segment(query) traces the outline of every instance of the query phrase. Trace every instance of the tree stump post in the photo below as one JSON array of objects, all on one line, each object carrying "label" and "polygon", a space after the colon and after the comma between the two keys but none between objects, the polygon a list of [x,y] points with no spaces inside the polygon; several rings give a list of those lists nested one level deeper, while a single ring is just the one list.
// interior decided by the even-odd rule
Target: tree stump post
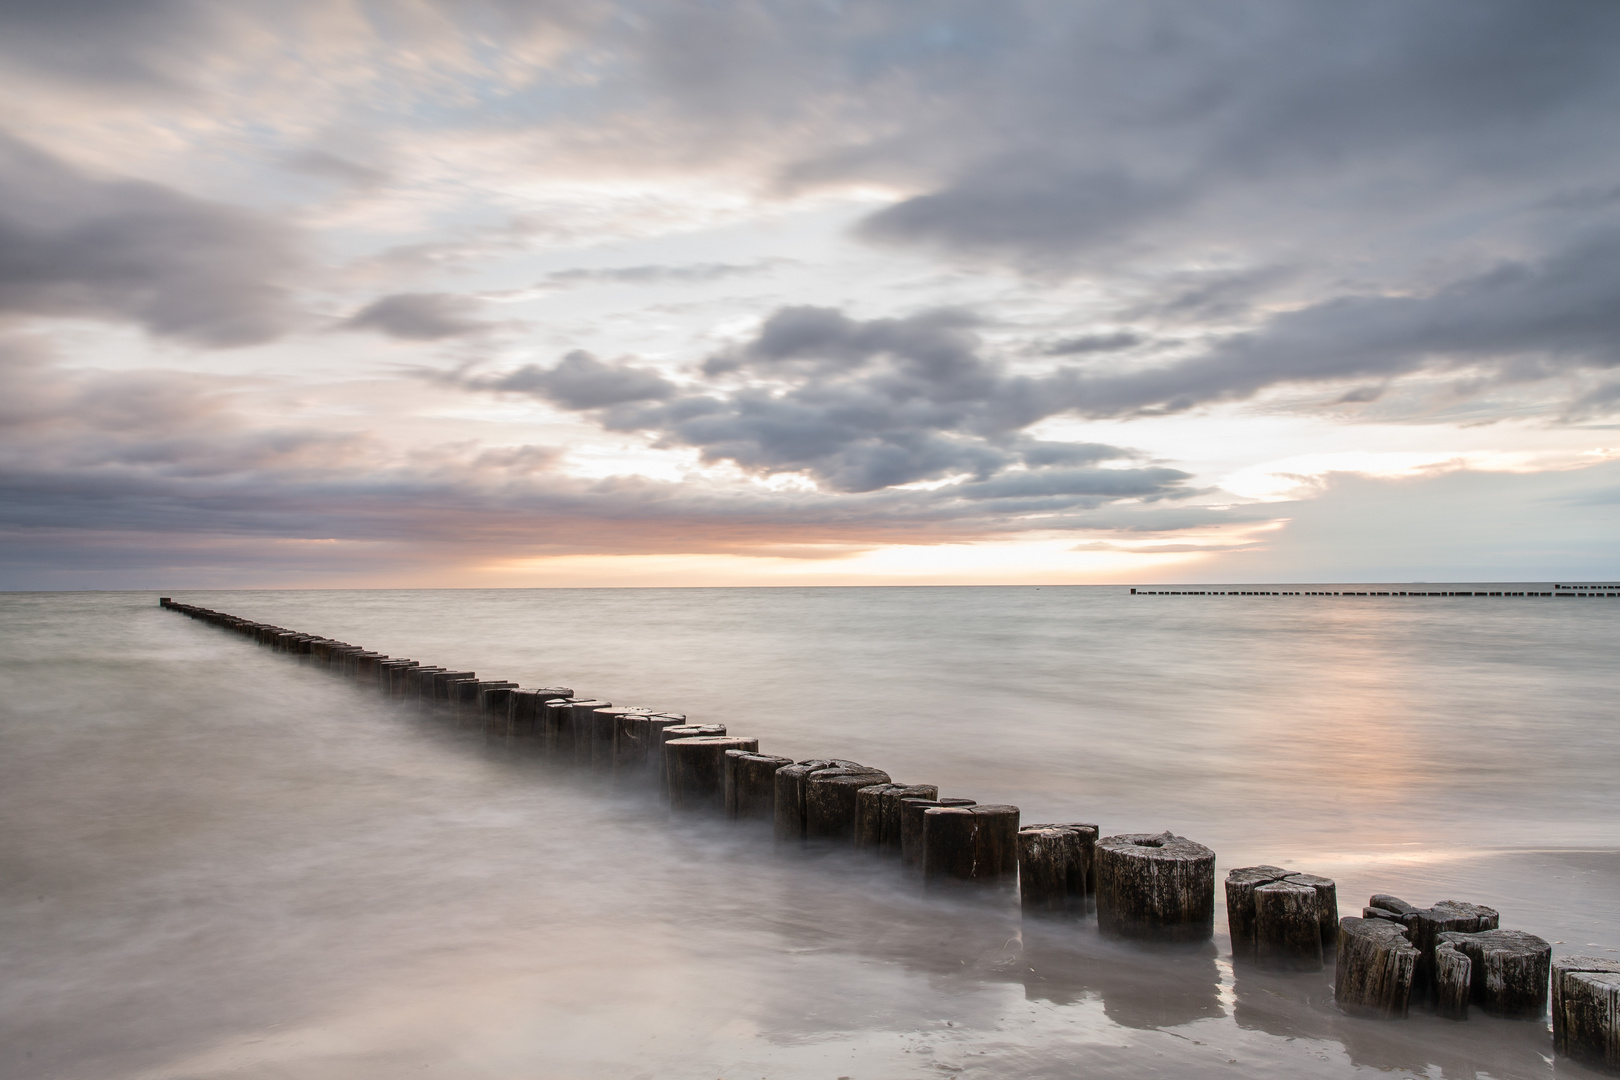
[{"label": "tree stump post", "polygon": [[636,722],[637,729],[644,733],[645,745],[644,752],[644,781],[653,788],[661,790],[663,771],[663,731],[668,728],[687,725],[687,719],[683,714],[662,713],[652,715]]},{"label": "tree stump post", "polygon": [[923,872],[925,855],[924,834],[924,815],[927,809],[938,807],[970,807],[977,804],[972,799],[952,798],[928,799],[904,798],[900,800],[901,858],[902,867],[919,873]]},{"label": "tree stump post", "polygon": [[707,737],[724,737],[727,733],[724,725],[679,724],[662,728],[659,734],[662,741],[660,757],[662,768],[660,779],[660,795],[667,800],[670,796],[671,766],[668,749],[669,744],[680,739]]},{"label": "tree stump post", "polygon": [[829,840],[845,844],[853,844],[857,793],[861,788],[890,783],[890,777],[883,771],[867,767],[858,767],[851,769],[826,769],[813,773],[808,777],[805,789],[805,837],[810,840]]},{"label": "tree stump post", "polygon": [[1017,835],[1021,905],[1025,913],[1080,917],[1090,912],[1094,888],[1092,868],[1098,828],[1088,823],[1048,823],[1023,826]]},{"label": "tree stump post", "polygon": [[1413,995],[1417,1001],[1431,1006],[1435,1005],[1434,952],[1440,933],[1455,932],[1470,934],[1498,927],[1499,913],[1493,909],[1479,905],[1447,900],[1424,909],[1417,909],[1402,917],[1410,932],[1409,939],[1419,954],[1413,981]]},{"label": "tree stump post", "polygon": [[595,746],[594,715],[596,710],[610,707],[613,703],[600,699],[590,699],[585,701],[575,701],[570,704],[569,722],[572,731],[573,761],[576,768],[590,770]]},{"label": "tree stump post", "polygon": [[779,842],[800,843],[806,838],[806,783],[809,776],[817,771],[834,768],[861,768],[857,763],[835,759],[806,759],[777,770],[773,778],[775,789],[773,812],[775,836]]},{"label": "tree stump post", "polygon": [[1016,884],[1018,871],[1018,835],[1020,824],[1020,808],[1009,804],[977,804],[970,809],[976,820],[974,843],[975,856],[973,880],[1010,886]]},{"label": "tree stump post", "polygon": [[728,761],[727,809],[729,817],[739,821],[774,821],[775,797],[775,773],[781,768],[792,764],[791,758],[753,753],[743,753]]},{"label": "tree stump post", "polygon": [[1406,927],[1387,918],[1341,918],[1335,972],[1335,1000],[1346,1012],[1383,1019],[1404,1019],[1408,1014],[1414,974],[1419,955],[1408,939]]},{"label": "tree stump post", "polygon": [[1309,949],[1300,943],[1297,960],[1282,960],[1281,955],[1291,953],[1291,948],[1274,939],[1267,947],[1267,959],[1262,962],[1257,931],[1256,890],[1269,884],[1280,883],[1312,890],[1315,894],[1314,908],[1318,922],[1319,951],[1324,957],[1336,948],[1338,931],[1336,883],[1324,877],[1289,871],[1275,866],[1264,865],[1234,869],[1228,873],[1225,883],[1229,928],[1232,940],[1234,961],[1259,963],[1263,966],[1293,968],[1297,964],[1304,964],[1306,970],[1317,970],[1323,965],[1311,962]]},{"label": "tree stump post", "polygon": [[1321,946],[1317,890],[1309,885],[1295,883],[1285,878],[1256,887],[1253,892],[1256,936],[1256,963],[1260,966],[1279,970],[1320,971],[1323,966],[1323,951]]},{"label": "tree stump post", "polygon": [[582,700],[571,695],[567,697],[547,701],[540,709],[542,740],[543,749],[547,756],[559,761],[572,762],[574,757],[574,731],[572,723],[572,706],[577,701]]},{"label": "tree stump post", "polygon": [[882,850],[884,800],[890,793],[908,790],[905,785],[887,783],[868,786],[857,790],[853,831],[853,845],[857,850],[877,852]]},{"label": "tree stump post", "polygon": [[669,775],[670,807],[673,812],[722,811],[724,807],[724,770],[725,752],[729,750],[758,751],[758,740],[753,738],[714,736],[697,736],[667,741],[665,747]]},{"label": "tree stump post", "polygon": [[1453,935],[1443,933],[1435,949],[1434,966],[1436,992],[1435,997],[1436,1011],[1441,1018],[1463,1022],[1468,1019],[1472,979],[1472,960],[1450,940]]},{"label": "tree stump post", "polygon": [[951,880],[963,881],[972,880],[975,854],[974,845],[977,822],[971,807],[928,807],[923,810],[922,864],[924,881],[932,885]]},{"label": "tree stump post", "polygon": [[1500,1018],[1538,1020],[1546,1015],[1551,957],[1551,945],[1537,936],[1519,931],[1495,929],[1474,933],[1442,932],[1436,942],[1436,980],[1443,1015],[1445,987],[1439,977],[1440,947],[1449,945],[1454,952],[1462,953],[1469,962],[1468,1001],[1488,1014]]},{"label": "tree stump post", "polygon": [[593,771],[606,772],[613,770],[615,751],[616,734],[622,717],[635,714],[650,715],[653,710],[639,707],[605,707],[592,710],[589,722],[591,734],[591,747],[589,763]]},{"label": "tree stump post", "polygon": [[508,729],[513,738],[538,741],[543,739],[543,708],[550,701],[572,697],[572,690],[563,686],[532,689],[519,689],[513,693],[508,706]]},{"label": "tree stump post", "polygon": [[1097,841],[1097,910],[1100,929],[1106,936],[1176,942],[1197,942],[1209,939],[1213,933],[1214,877],[1215,853],[1207,847],[1167,832],[1160,834],[1122,834]]},{"label": "tree stump post", "polygon": [[928,800],[938,800],[938,788],[934,785],[893,785],[880,797],[881,829],[880,849],[883,853],[898,856],[901,850],[902,834],[900,810],[902,801],[909,798],[918,798]]},{"label": "tree stump post", "polygon": [[1554,1052],[1612,1074],[1620,1074],[1620,960],[1612,957],[1571,956],[1553,960],[1551,966],[1551,988]]}]

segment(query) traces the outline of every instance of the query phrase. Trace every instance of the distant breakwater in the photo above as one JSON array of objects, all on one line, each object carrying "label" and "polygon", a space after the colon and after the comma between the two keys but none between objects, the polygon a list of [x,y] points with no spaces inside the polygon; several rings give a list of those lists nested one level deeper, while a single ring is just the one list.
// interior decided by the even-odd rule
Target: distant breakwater
[{"label": "distant breakwater", "polygon": [[[161,606],[237,634],[396,700],[534,750],[619,789],[655,793],[672,816],[705,814],[772,829],[779,848],[815,845],[868,851],[931,888],[1017,890],[1025,917],[1078,920],[1096,916],[1099,932],[1114,939],[1202,944],[1214,937],[1215,852],[1173,832],[1103,836],[1092,823],[1021,824],[1019,807],[940,797],[937,785],[897,783],[883,770],[841,759],[793,759],[761,753],[758,739],[729,734],[724,725],[689,723],[686,715],[615,705],[562,686],[536,688],[386,655],[338,640],[245,619],[163,597]],[[1449,900],[1422,908],[1390,895],[1374,894],[1358,916],[1340,918],[1334,881],[1269,865],[1230,870],[1223,884],[1235,964],[1274,970],[1316,971],[1333,962],[1335,1001],[1348,1014],[1383,1019],[1405,1018],[1413,1006],[1464,1021],[1472,1010],[1507,1018],[1543,1020],[1551,1002],[1555,1051],[1620,1076],[1620,962],[1602,957],[1551,957],[1551,945],[1533,934],[1500,928],[1495,908]],[[1131,590],[1138,595],[1318,595],[1613,596],[1617,586],[1588,586],[1550,593],[1318,593]]]},{"label": "distant breakwater", "polygon": [[1571,585],[1555,584],[1551,591],[1415,590],[1358,591],[1349,589],[1336,591],[1315,590],[1297,591],[1219,589],[1182,587],[1130,588],[1130,595],[1165,596],[1255,596],[1278,597],[1425,597],[1448,598],[1566,598],[1576,599],[1620,598],[1620,585]]}]

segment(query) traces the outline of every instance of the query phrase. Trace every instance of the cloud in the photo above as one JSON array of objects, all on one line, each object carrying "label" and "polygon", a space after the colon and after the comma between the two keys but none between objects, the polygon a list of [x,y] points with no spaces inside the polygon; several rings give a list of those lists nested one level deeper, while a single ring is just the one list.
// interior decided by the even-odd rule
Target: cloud
[{"label": "cloud", "polygon": [[1135,347],[1148,339],[1137,333],[1121,331],[1111,333],[1082,335],[1053,342],[1041,348],[1040,353],[1045,356],[1061,356],[1120,351]]},{"label": "cloud", "polygon": [[582,352],[571,353],[551,370],[530,365],[499,376],[457,377],[467,389],[531,394],[568,409],[592,412],[607,430],[651,433],[661,446],[697,447],[706,462],[728,461],[755,474],[803,473],[831,490],[858,494],[941,480],[960,482],[953,496],[973,500],[1058,498],[1070,504],[1185,494],[1186,473],[1168,469],[1101,468],[1104,463],[1134,460],[1135,452],[1101,444],[1058,443],[1028,438],[1021,430],[1052,411],[1030,406],[1025,382],[982,354],[974,315],[957,309],[934,310],[903,318],[858,320],[834,309],[795,305],[773,313],[752,339],[709,359],[702,370],[709,379],[740,381],[736,389],[706,388],[683,390],[654,372],[623,363],[607,365]]},{"label": "cloud", "polygon": [[203,347],[222,348],[259,344],[286,333],[301,321],[288,296],[286,283],[304,265],[296,232],[274,220],[146,182],[96,178],[72,168],[12,136],[0,132],[0,312],[33,316],[77,316],[136,323],[152,334]]},{"label": "cloud", "polygon": [[554,271],[546,276],[543,283],[557,289],[598,283],[615,284],[704,284],[728,278],[762,275],[782,266],[795,264],[795,260],[783,258],[766,258],[744,263],[711,262],[673,265],[653,264],[619,267],[593,268],[576,268]]},{"label": "cloud", "polygon": [[400,293],[379,298],[340,324],[341,328],[351,330],[373,330],[402,340],[431,341],[486,333],[491,326],[472,317],[480,307],[478,302],[466,297],[443,293]]},{"label": "cloud", "polygon": [[640,402],[666,400],[675,394],[675,386],[655,372],[625,364],[605,364],[587,352],[576,350],[567,354],[551,369],[528,364],[503,375],[463,379],[461,384],[471,388],[535,396],[571,410],[589,410]]}]

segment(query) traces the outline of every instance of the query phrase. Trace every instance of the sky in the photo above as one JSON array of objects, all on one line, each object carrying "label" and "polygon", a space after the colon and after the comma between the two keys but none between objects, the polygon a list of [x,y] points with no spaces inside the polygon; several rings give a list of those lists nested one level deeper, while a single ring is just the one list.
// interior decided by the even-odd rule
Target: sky
[{"label": "sky", "polygon": [[993,0],[596,3],[592,0],[0,0],[0,588],[401,587],[1528,580],[1620,578],[1620,3],[1609,0]]}]

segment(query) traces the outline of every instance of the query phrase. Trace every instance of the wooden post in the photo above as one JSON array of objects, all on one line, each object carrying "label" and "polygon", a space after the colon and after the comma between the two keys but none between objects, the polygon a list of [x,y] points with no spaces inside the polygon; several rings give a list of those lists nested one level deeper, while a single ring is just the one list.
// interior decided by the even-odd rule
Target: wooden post
[{"label": "wooden post", "polygon": [[923,810],[922,865],[924,880],[930,884],[939,884],[949,880],[972,880],[974,867],[974,841],[977,823],[971,807],[928,807]]},{"label": "wooden post", "polygon": [[925,852],[924,835],[925,822],[924,817],[926,810],[937,807],[970,807],[976,804],[974,800],[958,798],[925,799],[905,798],[900,801],[901,851],[901,866],[921,874],[924,867]]},{"label": "wooden post", "polygon": [[1442,934],[1435,950],[1436,1011],[1441,1018],[1462,1022],[1468,1019],[1472,978],[1472,962],[1466,952],[1460,950],[1449,940],[1451,934]]},{"label": "wooden post", "polygon": [[1474,933],[1442,932],[1436,942],[1436,984],[1441,984],[1438,973],[1440,946],[1449,944],[1453,950],[1465,954],[1470,963],[1469,1000],[1489,1015],[1505,1018],[1539,1020],[1546,1014],[1551,956],[1551,944],[1536,936],[1522,931],[1495,929]]},{"label": "wooden post", "polygon": [[662,746],[664,741],[662,733],[665,728],[687,725],[687,718],[680,714],[666,713],[653,715],[635,722],[637,730],[642,732],[645,740],[644,779],[654,790],[662,786],[663,768]]},{"label": "wooden post", "polygon": [[508,717],[508,730],[512,737],[540,742],[544,737],[543,711],[546,704],[552,701],[572,697],[572,690],[564,687],[548,687],[516,690],[509,700]]},{"label": "wooden post", "polygon": [[576,701],[571,704],[570,713],[570,725],[573,733],[574,763],[577,767],[586,769],[590,767],[594,750],[594,739],[593,714],[599,709],[610,707],[612,703],[606,700],[596,699],[589,699],[585,701]]},{"label": "wooden post", "polygon": [[1413,978],[1420,952],[1409,943],[1405,926],[1388,919],[1345,917],[1340,922],[1334,985],[1336,1002],[1347,1012],[1383,1019],[1404,1019],[1408,1014]]},{"label": "wooden post", "polygon": [[1160,834],[1122,834],[1097,841],[1097,910],[1100,930],[1107,936],[1178,942],[1206,941],[1213,933],[1214,876],[1215,854],[1208,847],[1167,832]]},{"label": "wooden post", "polygon": [[974,880],[1008,885],[1015,884],[1018,871],[1018,850],[1017,835],[1019,831],[1020,811],[1018,807],[1008,804],[978,804],[970,808],[976,819],[975,844]]},{"label": "wooden post", "polygon": [[1022,827],[1017,836],[1019,864],[1018,868],[1021,904],[1025,913],[1082,916],[1089,911],[1094,890],[1091,871],[1098,829],[1095,825],[1084,823],[1066,824],[1035,824]]},{"label": "wooden post", "polygon": [[934,785],[906,785],[892,787],[879,797],[882,818],[881,829],[881,852],[898,857],[902,847],[901,802],[909,798],[938,800],[938,788]]},{"label": "wooden post", "polygon": [[614,720],[611,753],[611,767],[616,785],[626,785],[643,780],[647,766],[650,717],[660,716],[666,722],[658,726],[671,726],[686,719],[654,713],[650,710],[626,709],[618,712]]},{"label": "wooden post", "polygon": [[1554,1046],[1556,1053],[1585,1063],[1611,1074],[1620,1074],[1620,957],[1568,956],[1553,960],[1551,966],[1551,991]]},{"label": "wooden post", "polygon": [[724,763],[726,750],[758,751],[758,740],[753,738],[714,736],[699,736],[669,740],[664,746],[668,764],[670,803],[672,812],[711,810],[718,812],[724,810]]},{"label": "wooden post", "polygon": [[856,849],[875,852],[882,850],[883,830],[884,797],[893,793],[911,790],[904,785],[885,783],[857,789],[853,831],[853,844]]},{"label": "wooden post", "polygon": [[574,730],[572,722],[572,708],[574,703],[582,699],[571,696],[565,698],[549,700],[540,708],[542,740],[542,747],[547,755],[557,760],[571,763],[574,758]]},{"label": "wooden post", "polygon": [[845,844],[853,844],[857,791],[864,787],[890,783],[890,777],[883,771],[866,767],[850,769],[826,769],[813,773],[808,777],[805,790],[805,837],[810,840],[829,840]]},{"label": "wooden post", "polygon": [[1440,934],[1447,932],[1475,933],[1498,928],[1499,914],[1493,909],[1479,905],[1447,900],[1425,909],[1418,909],[1403,916],[1403,922],[1409,930],[1409,939],[1419,954],[1413,981],[1413,996],[1418,1002],[1433,1006],[1436,990],[1433,976],[1435,948]]},{"label": "wooden post", "polygon": [[1317,971],[1323,968],[1323,960],[1318,913],[1318,893],[1313,887],[1284,879],[1260,885],[1253,892],[1256,933],[1256,961],[1259,966],[1282,970]]},{"label": "wooden post", "polygon": [[[1276,881],[1313,889],[1316,894],[1316,908],[1321,949],[1324,955],[1336,948],[1338,929],[1336,885],[1331,879],[1303,873],[1291,872],[1279,867],[1265,865],[1235,869],[1229,872],[1225,884],[1229,925],[1233,946],[1234,961],[1257,962],[1256,913],[1254,892],[1258,888]],[[1400,919],[1394,912],[1385,912],[1399,923]]]},{"label": "wooden post", "polygon": [[516,683],[503,682],[496,684],[480,684],[478,699],[479,720],[486,735],[505,738],[509,736],[509,704],[511,696],[518,688]]},{"label": "wooden post", "polygon": [[776,770],[773,778],[775,789],[773,816],[776,840],[784,842],[802,842],[806,836],[806,782],[811,773],[830,768],[861,768],[856,763],[834,759],[807,759]]},{"label": "wooden post", "polygon": [[611,771],[613,764],[616,731],[621,717],[634,714],[650,715],[654,710],[638,707],[606,707],[593,710],[589,719],[590,733],[590,752],[589,765],[596,771]]},{"label": "wooden post", "polygon": [[736,820],[774,820],[775,800],[775,773],[782,767],[793,764],[790,758],[754,753],[741,753],[728,761],[726,804],[728,816]]},{"label": "wooden post", "polygon": [[661,795],[667,799],[670,793],[670,762],[668,754],[668,747],[671,742],[684,738],[703,737],[722,737],[728,734],[724,725],[679,724],[664,727],[658,732],[661,742],[660,759],[662,763],[659,781]]}]

